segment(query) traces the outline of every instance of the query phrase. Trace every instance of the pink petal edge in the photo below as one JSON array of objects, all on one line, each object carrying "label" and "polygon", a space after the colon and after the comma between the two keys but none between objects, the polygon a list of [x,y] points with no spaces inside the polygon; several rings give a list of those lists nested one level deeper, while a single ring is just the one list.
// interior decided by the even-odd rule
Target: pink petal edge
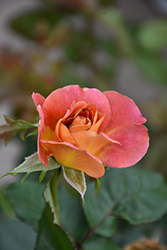
[{"label": "pink petal edge", "polygon": [[40,161],[47,167],[49,164],[48,158],[49,154],[49,153],[41,144],[41,133],[44,127],[44,117],[43,113],[42,108],[39,104],[37,107],[37,111],[39,112],[40,119],[38,127],[38,156]]},{"label": "pink petal edge", "polygon": [[118,128],[130,125],[133,123],[134,124],[143,124],[147,121],[146,120],[142,115],[139,109],[136,105],[133,100],[115,91],[107,91],[102,93],[107,97],[111,107],[112,113],[112,117],[111,121],[106,129],[107,130],[115,130]]},{"label": "pink petal edge", "polygon": [[142,115],[140,111],[134,102],[129,98],[118,93],[114,91],[108,91],[104,93],[110,102],[112,113],[112,118],[106,130],[106,134],[112,139],[117,141],[122,145],[114,144],[108,145],[101,153],[100,158],[104,164],[110,167],[121,168],[131,166],[135,164],[144,156],[147,151],[149,144],[149,138],[147,128],[142,124],[146,122],[146,119]]},{"label": "pink petal edge", "polygon": [[117,131],[111,135],[109,136],[113,139],[120,142],[120,146],[119,144],[110,144],[103,150],[99,156],[98,156],[105,165],[109,167],[118,168],[122,168],[131,166],[137,163],[146,153],[148,149],[149,143],[149,138],[147,128],[143,125],[131,125],[131,126],[123,128]]},{"label": "pink petal edge", "polygon": [[34,93],[33,91],[32,96],[32,98],[37,108],[38,104],[39,105],[42,107],[45,100],[45,98],[41,95],[38,93]]}]

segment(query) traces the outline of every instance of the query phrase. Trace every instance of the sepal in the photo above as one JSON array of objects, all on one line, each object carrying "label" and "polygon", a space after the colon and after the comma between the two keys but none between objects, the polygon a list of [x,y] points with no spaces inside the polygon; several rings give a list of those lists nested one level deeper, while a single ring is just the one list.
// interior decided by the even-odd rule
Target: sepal
[{"label": "sepal", "polygon": [[84,195],[86,191],[86,182],[84,173],[81,171],[69,168],[62,166],[63,172],[64,177],[67,182],[75,189],[79,192],[83,201],[83,205],[84,203]]}]

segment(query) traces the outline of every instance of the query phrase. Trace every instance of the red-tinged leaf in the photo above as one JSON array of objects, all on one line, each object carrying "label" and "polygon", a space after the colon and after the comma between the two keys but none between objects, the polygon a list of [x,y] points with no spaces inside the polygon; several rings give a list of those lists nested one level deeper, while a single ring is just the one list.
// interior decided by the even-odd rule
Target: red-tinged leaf
[{"label": "red-tinged leaf", "polygon": [[12,126],[7,125],[3,125],[1,126],[0,127],[0,140],[4,140],[3,139],[5,140],[5,145],[7,145],[12,139],[15,135],[17,131],[16,129],[11,127]]},{"label": "red-tinged leaf", "polygon": [[20,119],[16,120],[15,120],[10,117],[4,116],[7,123],[8,124],[2,125],[0,127],[0,140],[5,140],[5,145],[7,145],[13,138],[16,134],[18,131],[22,140],[26,139],[25,138],[25,134],[26,136],[27,129],[37,129],[37,124],[32,124],[26,121]]}]

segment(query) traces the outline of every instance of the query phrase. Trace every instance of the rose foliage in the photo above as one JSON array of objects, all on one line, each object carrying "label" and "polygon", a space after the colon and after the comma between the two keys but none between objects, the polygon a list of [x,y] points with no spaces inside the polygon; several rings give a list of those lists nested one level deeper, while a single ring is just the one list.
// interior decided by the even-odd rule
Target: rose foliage
[{"label": "rose foliage", "polygon": [[131,99],[114,91],[108,91],[102,92],[97,89],[81,88],[77,85],[71,85],[53,91],[46,99],[41,95],[33,92],[32,97],[39,113],[40,118],[38,130],[38,156],[40,161],[47,167],[49,164],[48,157],[53,156],[62,166],[84,172],[89,176],[96,178],[102,177],[105,172],[104,165],[113,168],[124,168],[135,164],[144,156],[148,148],[149,140],[147,128],[143,125],[146,121],[136,105]]}]

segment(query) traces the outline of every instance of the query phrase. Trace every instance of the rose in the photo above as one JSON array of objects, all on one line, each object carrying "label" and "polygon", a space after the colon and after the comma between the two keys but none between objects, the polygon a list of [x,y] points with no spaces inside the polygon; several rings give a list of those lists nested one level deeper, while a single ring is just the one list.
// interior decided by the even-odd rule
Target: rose
[{"label": "rose", "polygon": [[131,166],[138,162],[145,154],[148,148],[149,140],[147,129],[143,124],[146,120],[141,114],[138,108],[132,100],[114,91],[101,92],[97,89],[81,88],[77,85],[71,85],[53,91],[46,99],[38,93],[33,93],[32,97],[39,113],[40,119],[38,129],[38,155],[41,162],[48,167],[48,157],[52,156],[62,165],[66,167],[82,171],[91,177],[98,178],[104,175],[105,170],[103,164],[109,167],[120,168]]}]

